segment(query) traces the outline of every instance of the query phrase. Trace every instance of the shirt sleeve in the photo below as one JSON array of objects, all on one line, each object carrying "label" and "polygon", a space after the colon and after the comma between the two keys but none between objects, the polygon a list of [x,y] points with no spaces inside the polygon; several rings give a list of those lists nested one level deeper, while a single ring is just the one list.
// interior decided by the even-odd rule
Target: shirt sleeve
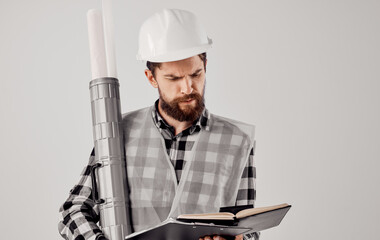
[{"label": "shirt sleeve", "polygon": [[97,204],[92,199],[92,190],[91,167],[95,161],[94,150],[91,154],[88,165],[83,169],[79,183],[72,188],[68,198],[59,209],[60,215],[60,221],[58,225],[59,232],[64,239],[68,240],[94,240],[104,236],[100,229],[96,224],[99,220],[99,209]]},{"label": "shirt sleeve", "polygon": [[[247,163],[243,171],[240,184],[239,187],[236,202],[236,206],[243,205],[251,205],[255,206],[256,194],[256,169],[254,159],[254,146],[253,146],[250,151],[250,152]],[[256,233],[246,234],[244,236],[244,240],[258,240],[260,235],[260,232],[254,232]]]}]

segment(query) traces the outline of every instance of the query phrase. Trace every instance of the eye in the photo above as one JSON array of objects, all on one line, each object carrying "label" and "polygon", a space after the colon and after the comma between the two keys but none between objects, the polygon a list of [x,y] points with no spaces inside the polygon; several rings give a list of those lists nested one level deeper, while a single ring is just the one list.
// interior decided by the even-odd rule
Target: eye
[{"label": "eye", "polygon": [[200,73],[195,73],[197,74],[192,74],[191,76],[192,78],[196,78],[200,76]]}]

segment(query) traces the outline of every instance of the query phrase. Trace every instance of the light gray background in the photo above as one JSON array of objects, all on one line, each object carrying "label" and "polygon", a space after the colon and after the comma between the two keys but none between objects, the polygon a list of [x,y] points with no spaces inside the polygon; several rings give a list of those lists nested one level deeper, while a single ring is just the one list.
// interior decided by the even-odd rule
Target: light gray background
[{"label": "light gray background", "polygon": [[[329,239],[378,239],[380,193],[379,192],[380,81],[380,13],[380,1],[327,0],[311,1],[255,0],[219,1],[194,0],[190,1],[114,0],[114,14],[116,33],[117,63],[122,95],[122,107],[124,112],[151,105],[157,97],[156,91],[149,85],[143,73],[144,65],[136,61],[138,27],[148,16],[164,7],[181,8],[193,11],[200,17],[214,42],[213,48],[209,53],[206,99],[208,109],[217,114],[255,124],[257,128],[257,207],[287,202],[294,206],[280,227],[262,233],[262,239],[310,240]],[[85,165],[92,147],[92,135],[88,83],[91,78],[86,19],[86,10],[100,7],[100,1],[80,0],[61,1],[51,0],[27,1],[0,1],[0,30],[1,116],[0,173],[1,203],[1,239],[60,239],[57,231],[58,209],[79,177],[80,172]]]}]

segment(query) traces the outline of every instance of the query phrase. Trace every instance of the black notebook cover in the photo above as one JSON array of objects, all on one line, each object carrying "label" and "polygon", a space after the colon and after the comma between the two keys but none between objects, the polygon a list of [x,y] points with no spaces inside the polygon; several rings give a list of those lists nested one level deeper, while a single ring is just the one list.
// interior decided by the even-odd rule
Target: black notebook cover
[{"label": "black notebook cover", "polygon": [[172,219],[170,219],[165,221],[161,224],[153,228],[143,231],[129,235],[124,239],[129,240],[197,240],[203,236],[207,236],[218,235],[223,236],[228,239],[234,238],[234,236],[241,234],[250,230],[250,228],[222,226],[212,224],[194,223],[188,223],[179,221]]}]

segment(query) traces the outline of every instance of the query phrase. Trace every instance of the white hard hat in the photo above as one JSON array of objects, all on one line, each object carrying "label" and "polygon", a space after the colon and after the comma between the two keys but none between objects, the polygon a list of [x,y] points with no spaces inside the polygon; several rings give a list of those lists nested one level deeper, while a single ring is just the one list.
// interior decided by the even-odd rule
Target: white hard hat
[{"label": "white hard hat", "polygon": [[167,62],[181,60],[206,52],[212,46],[212,40],[207,35],[205,30],[195,15],[188,11],[176,9],[164,9],[147,19],[140,28],[139,39],[139,48],[137,58],[139,60],[155,62]]}]

